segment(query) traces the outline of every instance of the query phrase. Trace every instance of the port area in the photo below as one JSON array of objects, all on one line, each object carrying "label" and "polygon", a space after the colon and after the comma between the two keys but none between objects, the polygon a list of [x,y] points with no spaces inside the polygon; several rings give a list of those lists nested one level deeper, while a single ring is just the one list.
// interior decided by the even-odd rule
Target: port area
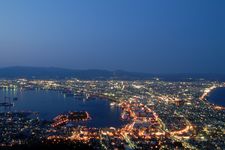
[{"label": "port area", "polygon": [[90,120],[91,118],[88,112],[84,111],[85,112],[79,111],[81,112],[70,112],[66,114],[63,114],[59,115],[53,119],[53,123],[51,125],[53,128],[62,126],[63,125],[68,125],[68,124],[72,125],[74,123],[86,121]]},{"label": "port area", "polygon": [[[169,146],[174,142],[179,143],[179,140],[191,136],[194,131],[193,127],[189,122],[185,120],[182,126],[178,129],[169,131],[158,115],[150,108],[135,98],[129,98],[131,99],[121,101],[117,103],[113,102],[110,104],[119,106],[122,110],[121,119],[127,122],[124,126],[117,128],[113,127],[103,128],[92,128],[84,126],[68,127],[68,122],[73,121],[78,122],[76,121],[88,120],[89,116],[87,112],[73,113],[69,113],[65,115],[61,115],[57,116],[54,120],[56,121],[53,127],[54,129],[50,131],[51,135],[47,136],[47,140],[52,142],[56,144],[65,141],[80,142],[85,143],[89,143],[94,140],[99,140],[102,148],[106,147],[117,148],[123,147],[127,147],[131,149],[139,149],[141,143],[142,147],[144,142],[145,148],[149,147],[152,149],[157,149],[165,145]],[[170,144],[167,139],[173,139]],[[185,146],[188,148],[191,148],[190,144]],[[58,134],[61,133],[68,133],[68,130],[70,134]],[[73,119],[68,119],[72,116]]]},{"label": "port area", "polygon": [[[91,115],[86,111],[69,112],[58,115],[50,122],[39,120],[38,113],[27,112],[9,113],[1,113],[0,115],[1,121],[0,126],[2,130],[2,137],[7,137],[8,140],[4,138],[0,139],[2,144],[1,146],[9,146],[27,144],[36,140],[46,143],[51,143],[56,144],[69,141],[75,143],[79,142],[84,143],[92,143],[94,140],[99,142],[101,148],[108,147],[115,148],[128,147],[131,149],[139,149],[141,145],[145,144],[145,148],[150,147],[153,149],[157,149],[163,145],[169,146],[175,141],[179,144],[179,140],[192,135],[194,129],[188,121],[182,123],[185,124],[178,130],[169,131],[155,111],[135,98],[129,98],[131,99],[121,101],[116,103],[114,102],[111,103],[112,106],[116,105],[122,109],[121,120],[124,120],[128,123],[123,126],[118,128],[113,127],[103,128],[97,128],[84,126],[78,124],[91,120]],[[15,135],[21,135],[18,140],[14,137],[11,137]],[[173,139],[170,144],[167,139]],[[186,145],[188,149],[192,146]],[[21,137],[25,137],[25,139],[21,139]]]}]

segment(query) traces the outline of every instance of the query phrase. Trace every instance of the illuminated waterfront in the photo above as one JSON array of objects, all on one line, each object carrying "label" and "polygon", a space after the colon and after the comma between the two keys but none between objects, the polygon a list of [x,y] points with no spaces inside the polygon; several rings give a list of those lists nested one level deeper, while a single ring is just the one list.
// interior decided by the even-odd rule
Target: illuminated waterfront
[{"label": "illuminated waterfront", "polygon": [[[46,144],[51,143],[55,145],[62,142],[68,145],[71,141],[74,145],[80,142],[90,145],[95,149],[124,149],[127,147],[131,149],[172,149],[203,149],[207,148],[214,149],[219,149],[224,147],[224,121],[225,117],[223,108],[207,102],[207,98],[213,89],[219,87],[224,87],[225,84],[221,82],[202,81],[184,82],[170,82],[157,79],[142,81],[122,81],[110,80],[106,81],[96,80],[79,80],[75,79],[65,80],[37,80],[18,79],[14,80],[0,80],[1,95],[1,111],[7,111],[7,113],[0,113],[0,117],[1,121],[0,126],[2,133],[1,146],[14,146],[24,144],[29,144],[35,141]],[[11,106],[12,102],[15,105],[10,108],[4,106]],[[36,112],[40,112],[40,121]],[[9,111],[18,111],[18,113],[13,113]],[[19,136],[19,139],[13,135]],[[43,121],[45,119],[50,121]]]},{"label": "illuminated waterfront", "polygon": [[225,107],[225,88],[216,88],[218,89],[214,89],[213,92],[212,90],[207,99],[210,103],[212,103],[216,105]]},{"label": "illuminated waterfront", "polygon": [[[1,112],[6,111],[23,111],[40,112],[40,119],[51,120],[58,115],[70,111],[84,111],[84,110],[89,112],[93,120],[88,121],[82,124],[92,127],[109,127],[113,126],[115,127],[119,127],[125,123],[120,119],[121,110],[117,107],[110,106],[110,102],[107,100],[98,99],[82,100],[77,99],[73,97],[66,97],[62,92],[46,90],[30,90],[26,91],[22,90],[23,91],[15,90],[9,90],[3,89],[5,90],[0,90],[0,101],[4,101],[4,97],[10,97],[12,102],[14,103],[14,106],[10,108],[6,108],[0,107]],[[15,101],[12,100],[16,97],[19,99]]]}]

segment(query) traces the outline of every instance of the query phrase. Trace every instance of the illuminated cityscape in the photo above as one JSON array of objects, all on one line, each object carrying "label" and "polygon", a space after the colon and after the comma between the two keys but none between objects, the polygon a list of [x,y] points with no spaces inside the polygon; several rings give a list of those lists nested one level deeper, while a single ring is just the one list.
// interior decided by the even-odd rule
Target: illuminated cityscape
[{"label": "illuminated cityscape", "polygon": [[[110,107],[118,107],[121,111],[120,117],[125,123],[120,127],[115,127],[111,126],[102,128],[92,127],[88,127],[82,123],[95,118],[87,111],[74,111],[59,115],[49,121],[41,120],[38,112],[21,112],[3,111],[0,115],[1,125],[0,123],[1,133],[0,143],[2,147],[12,147],[16,145],[28,144],[34,141],[39,141],[43,144],[48,143],[54,144],[71,142],[75,144],[78,142],[84,143],[90,146],[94,149],[185,149],[223,149],[225,145],[224,134],[225,136],[225,108],[212,104],[207,101],[208,94],[214,89],[224,87],[225,83],[202,80],[189,82],[175,82],[163,81],[156,79],[145,81],[117,81],[113,80],[107,81],[85,81],[76,79],[64,80],[35,80],[19,79],[15,80],[0,80],[0,86],[1,90],[8,91],[35,91],[39,90],[59,92],[66,97],[71,97],[76,101],[92,101],[95,99],[99,99],[110,102]],[[14,97],[12,101],[7,100],[0,105],[8,110],[15,107],[17,100],[19,104],[20,98]]]},{"label": "illuminated cityscape", "polygon": [[0,150],[138,150],[225,150],[225,0],[0,0]]}]

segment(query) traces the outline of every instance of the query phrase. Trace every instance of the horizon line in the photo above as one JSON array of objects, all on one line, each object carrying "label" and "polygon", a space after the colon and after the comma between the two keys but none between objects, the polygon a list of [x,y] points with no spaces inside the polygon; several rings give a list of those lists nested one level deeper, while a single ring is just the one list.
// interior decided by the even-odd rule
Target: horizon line
[{"label": "horizon line", "polygon": [[95,68],[89,69],[91,68],[83,69],[70,68],[65,67],[51,66],[29,66],[17,65],[15,65],[10,66],[0,67],[0,69],[18,68],[31,68],[36,69],[34,68],[45,69],[52,68],[57,69],[61,69],[75,71],[101,71],[116,72],[120,72],[118,71],[129,73],[147,74],[152,75],[180,75],[178,74],[183,75],[225,75],[225,73],[217,73],[213,72],[215,73],[209,72],[177,72],[171,73],[173,72],[167,73],[163,72],[159,73],[153,72],[145,72],[135,71],[131,71],[123,69],[104,69],[106,68],[99,69]]}]

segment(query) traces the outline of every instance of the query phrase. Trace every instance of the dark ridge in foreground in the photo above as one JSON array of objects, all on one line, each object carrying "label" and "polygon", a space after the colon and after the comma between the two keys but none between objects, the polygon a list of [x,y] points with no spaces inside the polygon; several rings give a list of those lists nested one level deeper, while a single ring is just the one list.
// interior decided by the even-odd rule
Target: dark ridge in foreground
[{"label": "dark ridge in foreground", "polygon": [[60,68],[50,67],[9,67],[5,68],[0,68],[0,78],[3,79],[28,78],[26,79],[60,79],[73,78],[77,78],[81,80],[146,80],[156,78],[156,77],[162,79],[160,80],[169,81],[190,81],[202,79],[210,80],[215,81],[225,81],[225,75],[223,74],[169,74],[158,74],[142,73],[130,72],[119,70],[115,71],[101,70],[93,70],[95,69],[89,70],[77,70]]},{"label": "dark ridge in foreground", "polygon": [[96,149],[92,147],[87,144],[81,143],[72,143],[66,142],[68,143],[63,142],[61,143],[53,144],[49,143],[49,144],[36,143],[25,145],[20,145],[9,147],[0,147],[1,150],[92,150]]}]

